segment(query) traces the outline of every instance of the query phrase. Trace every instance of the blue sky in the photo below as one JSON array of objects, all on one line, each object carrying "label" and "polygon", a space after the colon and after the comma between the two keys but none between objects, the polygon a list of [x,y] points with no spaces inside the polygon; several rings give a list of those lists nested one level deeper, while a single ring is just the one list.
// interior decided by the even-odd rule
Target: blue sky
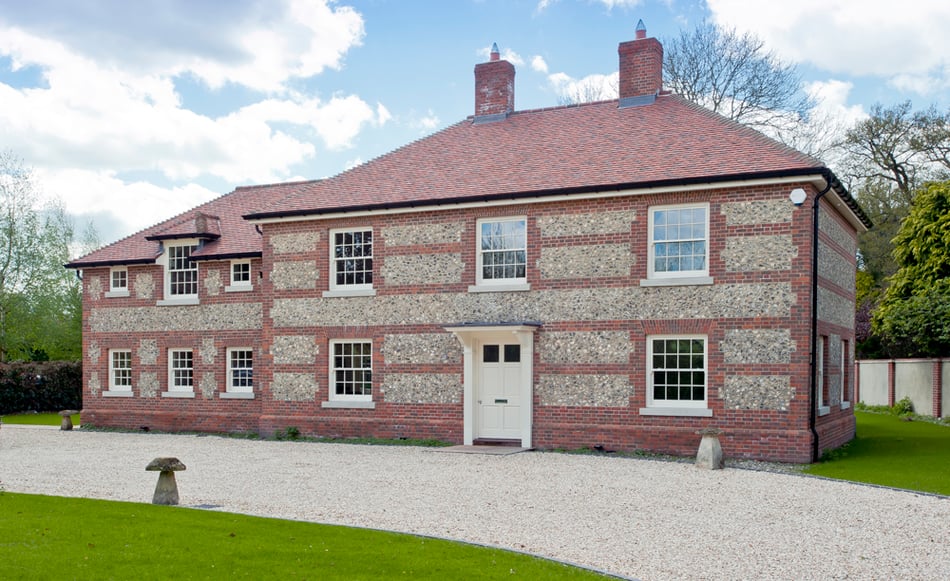
[{"label": "blue sky", "polygon": [[515,108],[553,107],[577,83],[607,83],[617,68],[617,43],[633,39],[637,20],[643,18],[650,36],[667,39],[705,19],[756,34],[781,58],[799,65],[805,89],[819,96],[825,113],[846,123],[862,118],[874,103],[889,105],[909,98],[917,108],[950,106],[950,2],[907,0],[899,5],[878,0],[799,0],[788,2],[725,0],[235,0],[224,3],[213,0],[31,0],[0,0],[0,149],[10,149],[34,169],[43,192],[61,199],[79,226],[92,220],[105,244],[244,185],[330,176],[467,117],[474,109],[473,65],[486,60],[493,41],[516,66]]}]

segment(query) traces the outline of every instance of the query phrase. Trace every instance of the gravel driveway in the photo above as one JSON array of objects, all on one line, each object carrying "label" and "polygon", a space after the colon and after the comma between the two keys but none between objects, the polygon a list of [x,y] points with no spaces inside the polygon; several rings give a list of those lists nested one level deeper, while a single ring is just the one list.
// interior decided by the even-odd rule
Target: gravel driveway
[{"label": "gravel driveway", "polygon": [[177,476],[183,506],[214,505],[216,510],[308,521],[360,526],[443,537],[515,549],[640,579],[846,579],[950,579],[950,499],[807,477],[734,469],[703,471],[690,464],[533,452],[502,456],[447,453],[438,449],[245,440],[208,436],[87,432],[4,425],[0,431],[0,485],[5,491],[149,502],[158,476],[143,469],[153,457],[176,456],[188,467]]}]

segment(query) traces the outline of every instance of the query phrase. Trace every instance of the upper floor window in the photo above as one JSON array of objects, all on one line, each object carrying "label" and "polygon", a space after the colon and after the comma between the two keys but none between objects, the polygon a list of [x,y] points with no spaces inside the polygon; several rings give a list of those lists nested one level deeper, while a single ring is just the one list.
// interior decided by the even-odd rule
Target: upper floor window
[{"label": "upper floor window", "polygon": [[505,284],[522,284],[526,282],[527,249],[526,242],[526,218],[521,218],[478,220],[477,260],[478,258],[477,285]]},{"label": "upper floor window", "polygon": [[706,277],[709,272],[708,258],[709,212],[708,204],[700,205],[656,207],[650,209],[649,218],[649,259],[648,264],[649,278],[673,278]]},{"label": "upper floor window", "polygon": [[340,290],[350,290],[371,289],[373,284],[373,234],[372,229],[331,230],[331,289]]},{"label": "upper floor window", "polygon": [[647,407],[706,407],[707,394],[706,351],[706,338],[702,336],[677,336],[675,337],[649,337],[647,343],[649,371]]},{"label": "upper floor window", "polygon": [[195,297],[198,293],[198,267],[196,262],[190,260],[192,253],[199,247],[195,244],[188,245],[171,245],[167,247],[168,261],[166,269],[166,287],[168,291],[168,297]]},{"label": "upper floor window", "polygon": [[246,259],[241,260],[233,260],[230,264],[230,276],[228,285],[225,291],[250,290],[252,286],[251,271],[251,261]]},{"label": "upper floor window", "polygon": [[109,350],[109,390],[126,391],[131,390],[132,385],[131,350]]},{"label": "upper floor window", "polygon": [[119,291],[119,292],[128,290],[128,271],[126,267],[113,267],[110,272],[110,291],[114,292]]}]

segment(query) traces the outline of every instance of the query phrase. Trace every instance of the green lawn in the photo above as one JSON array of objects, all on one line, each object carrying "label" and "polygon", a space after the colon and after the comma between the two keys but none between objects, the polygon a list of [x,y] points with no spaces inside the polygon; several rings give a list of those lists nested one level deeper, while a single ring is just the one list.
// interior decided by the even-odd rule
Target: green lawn
[{"label": "green lawn", "polygon": [[513,552],[401,534],[147,504],[43,496],[0,492],[0,579],[236,579],[452,579],[592,579],[604,577],[593,572]]},{"label": "green lawn", "polygon": [[[7,415],[0,417],[0,422],[11,424],[38,425],[46,425],[57,426],[61,425],[62,418],[56,413],[26,413],[22,414],[17,414]],[[73,414],[71,418],[74,425],[78,426],[80,421],[80,414]]]},{"label": "green lawn", "polygon": [[921,421],[904,421],[896,415],[861,412],[856,412],[857,426],[857,436],[852,442],[838,450],[831,452],[825,460],[807,468],[806,473],[839,479],[883,485],[946,495],[950,495],[950,426]]}]

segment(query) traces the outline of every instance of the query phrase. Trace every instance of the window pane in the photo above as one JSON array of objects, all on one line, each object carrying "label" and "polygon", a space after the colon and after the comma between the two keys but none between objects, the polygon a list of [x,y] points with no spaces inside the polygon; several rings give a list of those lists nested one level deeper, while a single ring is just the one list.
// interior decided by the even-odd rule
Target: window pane
[{"label": "window pane", "polygon": [[520,362],[521,358],[521,350],[520,345],[515,344],[511,345],[504,345],[504,358],[505,362]]},{"label": "window pane", "polygon": [[499,358],[500,352],[498,345],[483,345],[483,362],[488,363],[494,363],[499,362]]}]

